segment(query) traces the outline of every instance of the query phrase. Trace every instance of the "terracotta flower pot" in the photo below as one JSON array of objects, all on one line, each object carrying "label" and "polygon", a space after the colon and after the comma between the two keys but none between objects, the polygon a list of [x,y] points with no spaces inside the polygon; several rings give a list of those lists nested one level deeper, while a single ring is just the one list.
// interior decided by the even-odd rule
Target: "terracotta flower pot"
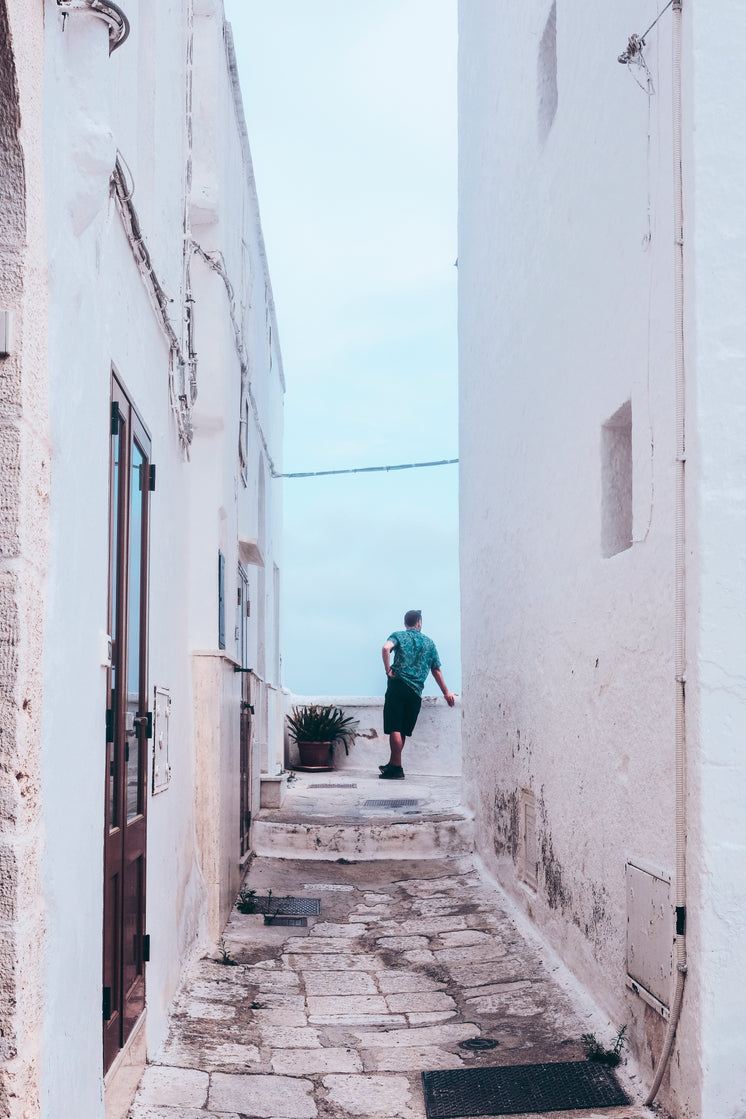
[{"label": "terracotta flower pot", "polygon": [[331,768],[332,757],[330,752],[333,743],[327,742],[320,742],[298,741],[297,743],[300,759],[300,765],[307,768]]}]

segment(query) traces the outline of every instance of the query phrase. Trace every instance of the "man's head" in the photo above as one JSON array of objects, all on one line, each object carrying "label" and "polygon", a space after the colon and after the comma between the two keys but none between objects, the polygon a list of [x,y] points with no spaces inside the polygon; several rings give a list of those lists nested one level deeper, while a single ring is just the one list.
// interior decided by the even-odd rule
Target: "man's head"
[{"label": "man's head", "polygon": [[419,610],[408,610],[404,617],[404,623],[406,628],[414,628],[421,629],[422,625],[422,612]]}]

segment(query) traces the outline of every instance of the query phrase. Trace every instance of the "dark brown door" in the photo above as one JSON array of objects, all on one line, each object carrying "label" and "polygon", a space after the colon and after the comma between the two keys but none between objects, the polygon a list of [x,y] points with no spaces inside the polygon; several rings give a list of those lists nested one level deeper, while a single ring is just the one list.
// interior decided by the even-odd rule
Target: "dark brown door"
[{"label": "dark brown door", "polygon": [[128,1038],[145,1007],[145,887],[148,736],[152,725],[148,702],[147,651],[148,611],[148,541],[151,443],[147,433],[118,380],[112,378],[110,484],[109,632],[112,640],[111,665],[107,674],[107,777],[105,803],[103,1008],[104,1028],[104,1071],[108,1068]]},{"label": "dark brown door", "polygon": [[250,607],[248,577],[243,567],[239,565],[237,602],[238,606],[238,619],[236,629],[236,635],[238,643],[238,658],[243,669],[241,676],[240,753],[240,852],[243,856],[249,849],[251,814],[250,770],[251,766],[251,675],[248,662],[248,619]]}]

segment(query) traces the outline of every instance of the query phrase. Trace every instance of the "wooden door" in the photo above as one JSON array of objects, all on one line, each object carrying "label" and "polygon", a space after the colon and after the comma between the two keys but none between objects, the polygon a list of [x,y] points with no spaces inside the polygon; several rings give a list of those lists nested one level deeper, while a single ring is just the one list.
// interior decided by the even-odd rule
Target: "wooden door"
[{"label": "wooden door", "polygon": [[242,856],[249,850],[251,815],[251,720],[253,709],[251,702],[251,673],[248,661],[248,619],[250,606],[248,577],[244,568],[239,564],[238,574],[237,605],[238,611],[236,631],[238,646],[237,653],[241,667],[240,748],[240,852]]},{"label": "wooden door", "polygon": [[117,378],[112,379],[110,485],[109,630],[112,642],[111,665],[107,673],[107,751],[104,846],[104,948],[103,969],[104,1071],[108,1068],[129,1037],[145,1006],[145,896],[148,739],[152,734],[152,715],[149,710],[147,661],[149,496],[152,479],[149,436]]}]

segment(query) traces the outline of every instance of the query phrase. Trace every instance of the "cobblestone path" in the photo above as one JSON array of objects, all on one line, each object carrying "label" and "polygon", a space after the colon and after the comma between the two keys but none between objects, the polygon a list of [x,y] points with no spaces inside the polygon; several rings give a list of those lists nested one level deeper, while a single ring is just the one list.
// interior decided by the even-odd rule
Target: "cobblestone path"
[{"label": "cobblestone path", "polygon": [[[193,963],[173,1011],[169,1039],[157,1063],[146,1068],[130,1119],[347,1119],[425,1119],[421,1071],[582,1059],[581,1034],[590,1030],[607,1042],[615,1029],[580,1004],[556,964],[545,963],[540,950],[520,933],[502,896],[481,878],[469,860],[359,863],[355,864],[255,859],[246,884],[260,896],[320,898],[322,912],[303,928],[265,925],[263,915],[233,913],[224,935],[224,948],[237,963],[234,967],[209,957]],[[576,1115],[591,1119],[642,1119],[654,1113],[637,1104],[621,1109],[550,1113],[557,1119]],[[474,1052],[460,1044],[476,1037],[494,1039],[496,1048]],[[621,1082],[632,1099],[640,1096],[639,1086],[622,1072]]]}]

